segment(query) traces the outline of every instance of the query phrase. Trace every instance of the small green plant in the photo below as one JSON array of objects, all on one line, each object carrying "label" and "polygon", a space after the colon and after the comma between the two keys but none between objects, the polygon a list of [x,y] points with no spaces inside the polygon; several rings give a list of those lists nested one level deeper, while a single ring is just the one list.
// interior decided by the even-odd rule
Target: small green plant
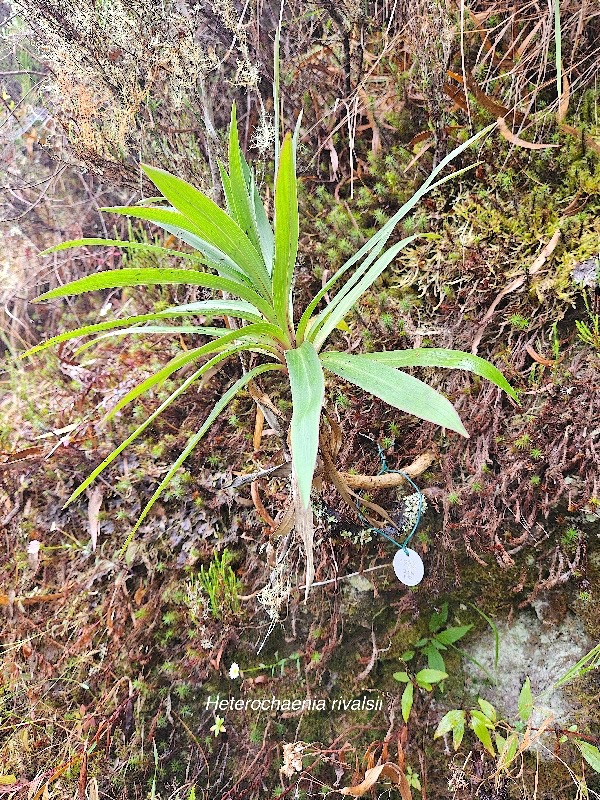
[{"label": "small green plant", "polygon": [[587,321],[580,320],[576,320],[576,324],[577,334],[580,341],[592,347],[598,352],[600,352],[600,314],[593,312],[587,292],[583,292],[584,302],[587,314]]},{"label": "small green plant", "polygon": [[[301,674],[300,653],[296,652],[284,657],[280,658],[277,652],[275,654],[275,661],[269,664],[261,663],[257,666],[243,669],[244,675],[259,672],[268,671],[272,677],[277,675],[284,676],[286,666],[289,665],[293,667],[299,677]],[[316,652],[311,660],[318,661],[314,656],[319,656]]]},{"label": "small green plant", "polygon": [[509,323],[515,328],[522,331],[527,330],[530,324],[530,320],[527,318],[519,314],[514,314],[509,317]]},{"label": "small green plant", "polygon": [[520,450],[524,450],[529,447],[531,442],[531,438],[528,433],[523,434],[515,440],[514,445],[515,449]]},{"label": "small green plant", "polygon": [[423,669],[414,674],[404,671],[397,672],[393,674],[393,678],[402,683],[406,684],[401,699],[401,710],[404,721],[408,721],[413,706],[414,698],[414,691],[415,687],[429,692],[433,691],[434,685],[440,683],[448,677],[448,673],[433,669]]},{"label": "small green plant", "polygon": [[197,579],[209,598],[210,609],[213,616],[218,619],[222,619],[226,616],[238,614],[240,608],[238,597],[238,581],[230,565],[233,557],[229,550],[225,547],[220,558],[216,553],[207,570],[202,566]]},{"label": "small green plant", "polygon": [[[529,678],[526,678],[519,692],[517,718],[512,720],[501,719],[493,705],[484,699],[477,698],[478,707],[469,709],[451,709],[441,719],[434,734],[434,739],[452,733],[454,751],[460,749],[466,730],[468,721],[469,727],[488,753],[497,760],[496,767],[498,774],[507,773],[515,760],[532,747],[549,728],[553,718],[551,716],[533,728],[531,722],[536,700],[533,695]],[[583,758],[595,772],[600,773],[600,749],[587,739],[591,738],[577,733],[577,726],[572,726],[567,729],[550,729],[559,735],[559,743],[569,741],[578,748]],[[600,645],[597,645],[553,684],[551,690],[558,688],[568,682],[597,668],[600,663]]]},{"label": "small green plant", "polygon": [[417,655],[417,650],[427,657],[428,668],[443,672],[447,671],[442,652],[453,646],[456,651],[455,643],[464,637],[472,629],[473,625],[445,627],[449,616],[449,610],[448,603],[444,602],[439,611],[434,611],[431,615],[428,622],[429,636],[423,637],[413,644],[413,648],[402,654],[401,660],[407,663],[412,661]]},{"label": "small green plant", "polygon": [[[485,360],[463,352],[430,347],[356,355],[322,348],[359,300],[403,249],[419,237],[413,233],[385,250],[395,228],[426,194],[449,178],[437,179],[443,168],[493,128],[489,126],[456,148],[438,164],[417,192],[353,255],[337,270],[296,319],[294,315],[293,291],[299,240],[299,222],[296,150],[300,124],[280,142],[278,116],[275,120],[275,163],[274,224],[269,223],[253,174],[240,149],[234,105],[229,132],[228,170],[220,165],[226,211],[182,179],[164,170],[143,164],[142,169],[164,198],[161,203],[102,209],[109,212],[149,221],[185,242],[194,252],[173,251],[154,244],[95,238],[64,242],[46,253],[83,245],[104,245],[179,258],[191,268],[129,267],[99,272],[44,293],[38,300],[76,295],[94,290],[171,284],[205,288],[219,295],[214,298],[168,308],[159,312],[106,321],[65,332],[31,349],[27,355],[76,337],[99,334],[97,338],[79,347],[80,351],[109,335],[203,335],[211,341],[184,350],[116,402],[107,419],[188,365],[195,369],[73,492],[66,505],[81,495],[94,479],[166,409],[207,372],[228,358],[251,353],[255,363],[222,394],[199,429],[191,434],[183,451],[171,466],[139,516],[128,537],[127,544],[192,451],[231,401],[258,376],[274,372],[288,383],[293,407],[290,426],[293,502],[296,520],[301,519],[305,532],[313,523],[308,510],[320,439],[321,414],[325,396],[325,373],[330,373],[383,400],[391,406],[468,437],[454,406],[441,394],[400,368],[420,366],[466,369],[493,382],[516,400],[516,394],[499,370]],[[235,328],[200,326],[193,322],[195,315],[235,319]],[[312,551],[307,544],[307,592],[312,580]],[[166,324],[170,319],[184,323]]]},{"label": "small green plant", "polygon": [[443,603],[439,611],[434,611],[429,618],[428,625],[430,635],[420,639],[413,645],[413,649],[407,651],[399,658],[407,665],[417,658],[419,653],[426,656],[428,667],[414,672],[408,670],[397,672],[393,674],[394,679],[406,684],[401,701],[402,717],[407,721],[413,705],[415,687],[427,691],[432,691],[435,684],[443,686],[443,682],[448,676],[446,666],[442,652],[451,647],[461,652],[454,644],[464,637],[471,629],[473,625],[445,627],[448,620],[449,612],[448,603]]}]

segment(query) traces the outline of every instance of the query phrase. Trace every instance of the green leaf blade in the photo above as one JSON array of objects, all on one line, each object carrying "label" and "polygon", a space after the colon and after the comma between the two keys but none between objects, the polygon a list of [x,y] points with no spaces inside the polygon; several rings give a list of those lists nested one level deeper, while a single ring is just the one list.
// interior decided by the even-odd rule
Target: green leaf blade
[{"label": "green leaf blade", "polygon": [[237,126],[236,107],[234,102],[232,106],[229,136],[229,176],[230,196],[228,201],[233,207],[237,223],[252,242],[258,252],[262,255],[261,244],[257,235],[254,205],[254,198],[249,195],[250,187],[246,179],[246,166],[240,147]]},{"label": "green leaf blade", "polygon": [[401,711],[404,722],[407,723],[412,709],[414,696],[414,685],[410,682],[406,684],[406,685],[401,698]]},{"label": "green leaf blade", "polygon": [[454,709],[447,712],[439,723],[434,735],[434,739],[443,736],[451,731],[453,734],[453,741],[454,751],[458,750],[462,741],[464,734],[466,718],[465,711],[460,709]]},{"label": "green leaf blade", "polygon": [[73,492],[64,505],[65,508],[75,500],[88,488],[98,475],[102,473],[120,454],[127,446],[137,439],[144,430],[176,399],[194,382],[210,369],[237,351],[234,347],[230,352],[221,353],[203,365],[180,385],[135,431],[116,448],[109,455],[101,464],[97,466]]},{"label": "green leaf blade", "polygon": [[267,371],[281,369],[280,365],[264,364],[256,367],[247,373],[232,385],[216,403],[198,432],[191,436],[185,448],[173,464],[142,511],[121,550],[121,554],[124,553],[133,537],[159,497],[171,481],[178,470],[223,410],[247,383],[259,375]]},{"label": "green leaf blade", "polygon": [[208,197],[183,180],[162,169],[142,164],[142,169],[170,203],[179,211],[192,227],[192,231],[232,259],[248,277],[255,281],[257,290],[266,298],[270,298],[269,278],[261,257],[254,245],[239,225]]},{"label": "green leaf blade", "polygon": [[472,712],[471,717],[471,726],[476,736],[490,755],[495,756],[495,752],[491,737],[490,729],[481,719],[475,716],[475,712]]},{"label": "green leaf blade", "polygon": [[417,682],[431,684],[438,683],[448,678],[448,674],[443,671],[435,669],[430,669],[426,668],[419,671],[415,677]]},{"label": "green leaf blade", "polygon": [[466,352],[441,348],[416,348],[397,351],[391,351],[365,354],[369,359],[395,368],[412,367],[437,367],[466,370],[486,379],[505,391],[513,400],[518,400],[517,394],[500,371],[487,360]]},{"label": "green leaf blade", "polygon": [[310,495],[318,448],[320,416],[325,393],[324,374],[317,354],[311,343],[305,342],[298,348],[285,352],[290,380],[293,406],[291,425],[291,443],[292,457],[296,473],[302,502],[306,508],[310,501]]},{"label": "green leaf blade", "polygon": [[435,638],[444,645],[448,645],[460,640],[473,628],[473,625],[463,626],[451,627],[441,631],[436,634]]},{"label": "green leaf blade", "polygon": [[330,351],[321,354],[320,358],[326,369],[381,399],[393,407],[459,433],[468,438],[468,434],[452,404],[438,392],[417,379],[383,364],[378,364],[362,355],[351,355]]},{"label": "green leaf blade", "polygon": [[600,750],[595,746],[582,740],[576,740],[575,742],[581,753],[584,759],[595,772],[600,773]]},{"label": "green leaf blade", "polygon": [[248,302],[261,312],[272,323],[274,315],[273,310],[267,301],[251,288],[229,279],[207,273],[184,269],[143,268],[141,269],[123,268],[121,269],[102,271],[56,288],[36,297],[35,302],[110,288],[174,284],[188,284],[226,292]]},{"label": "green leaf blade", "polygon": [[518,700],[518,713],[522,722],[527,723],[532,714],[533,708],[533,698],[529,676],[527,677],[521,689]]},{"label": "green leaf blade", "polygon": [[298,248],[299,226],[297,187],[291,134],[287,134],[281,149],[275,191],[275,246],[273,272],[272,278],[274,307],[280,324],[284,327],[292,324],[289,314],[292,284]]}]

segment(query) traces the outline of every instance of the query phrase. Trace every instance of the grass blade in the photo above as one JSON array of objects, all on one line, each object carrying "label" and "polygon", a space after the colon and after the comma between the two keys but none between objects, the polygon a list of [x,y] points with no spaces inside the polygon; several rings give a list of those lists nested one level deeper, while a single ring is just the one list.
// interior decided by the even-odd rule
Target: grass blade
[{"label": "grass blade", "polygon": [[229,328],[206,327],[187,325],[172,326],[164,325],[147,325],[145,326],[134,326],[126,328],[113,330],[96,337],[92,340],[84,343],[75,350],[75,354],[77,355],[104,340],[113,337],[119,337],[140,334],[146,335],[153,334],[165,334],[170,335],[193,334],[217,337],[222,337],[229,333]]},{"label": "grass blade", "polygon": [[138,438],[142,432],[175,400],[184,392],[199,378],[214,366],[236,352],[240,348],[233,348],[232,350],[218,355],[203,365],[189,377],[126,439],[99,465],[85,479],[75,490],[64,504],[65,508],[81,495],[95,479],[104,470],[115,460],[126,447]]},{"label": "grass blade", "polygon": [[[169,318],[171,312],[172,317],[176,315],[174,309],[170,309],[164,312],[132,316],[127,318],[112,320],[81,327],[55,336],[31,348],[27,351],[21,354],[20,358],[24,358],[29,357],[55,344],[72,339],[118,328],[128,324],[135,325],[143,322],[160,320]],[[181,316],[187,316],[182,313]]]},{"label": "grass blade", "polygon": [[420,200],[427,193],[473,168],[474,164],[459,170],[435,182],[435,178],[450,162],[482,137],[488,133],[496,126],[495,122],[473,136],[450,153],[440,162],[417,192],[352,256],[342,266],[329,280],[315,296],[303,314],[298,326],[297,337],[299,341],[303,340],[310,319],[317,305],[330,290],[348,270],[375,249],[374,257],[384,247],[397,224]]},{"label": "grass blade", "polygon": [[319,350],[330,334],[342,320],[361,296],[375,281],[389,265],[401,250],[417,238],[417,235],[412,235],[397,243],[376,260],[359,281],[349,289],[345,287],[335,296],[327,307],[319,316],[317,320],[308,333],[307,337],[313,341],[317,350]]},{"label": "grass blade", "polygon": [[246,179],[246,171],[247,165],[243,163],[243,158],[240,147],[237,126],[236,109],[235,102],[232,106],[229,136],[229,166],[230,200],[233,206],[235,218],[238,224],[253,244],[257,252],[262,255],[262,250],[256,228],[254,212],[254,201],[250,194],[250,187]]},{"label": "grass blade", "polygon": [[[234,330],[225,334],[217,340],[189,351],[179,354],[161,369],[154,373],[141,383],[134,387],[122,397],[104,419],[110,419],[125,406],[150,389],[162,382],[177,370],[203,356],[224,348],[228,344],[238,340],[252,338],[255,344],[261,344],[266,340],[273,340],[275,333],[281,334],[280,330],[266,323],[252,324],[238,330]],[[240,349],[251,349],[246,344]]]},{"label": "grass blade", "polygon": [[76,247],[85,246],[107,246],[125,249],[140,250],[144,250],[148,252],[154,252],[161,255],[172,256],[198,261],[204,263],[208,263],[208,259],[197,254],[174,250],[160,245],[140,242],[99,238],[84,238],[80,239],[65,241],[46,249],[38,254],[44,256],[56,252]]}]

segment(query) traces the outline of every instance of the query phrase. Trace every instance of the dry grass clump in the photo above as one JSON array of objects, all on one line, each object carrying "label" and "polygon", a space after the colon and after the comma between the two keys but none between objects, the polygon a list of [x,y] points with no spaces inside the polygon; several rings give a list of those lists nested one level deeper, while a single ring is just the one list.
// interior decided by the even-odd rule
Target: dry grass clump
[{"label": "dry grass clump", "polygon": [[252,60],[247,39],[244,11],[225,1],[209,13],[204,5],[191,3],[151,3],[146,0],[103,0],[97,3],[67,5],[56,0],[23,0],[18,5],[26,19],[40,59],[49,72],[44,100],[60,123],[71,147],[71,161],[119,183],[141,188],[137,164],[141,158],[164,165],[181,174],[205,183],[220,151],[214,122],[222,103],[229,105],[231,90],[223,91],[223,83],[253,88],[258,82],[258,65]]}]

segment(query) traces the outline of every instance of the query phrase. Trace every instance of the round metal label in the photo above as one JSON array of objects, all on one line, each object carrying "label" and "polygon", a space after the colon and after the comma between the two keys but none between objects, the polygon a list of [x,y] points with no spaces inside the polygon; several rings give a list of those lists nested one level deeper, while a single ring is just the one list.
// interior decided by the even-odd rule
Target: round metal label
[{"label": "round metal label", "polygon": [[418,553],[411,549],[404,550],[399,548],[393,560],[393,568],[398,579],[407,586],[414,586],[420,583],[424,576],[424,565],[422,560]]}]

